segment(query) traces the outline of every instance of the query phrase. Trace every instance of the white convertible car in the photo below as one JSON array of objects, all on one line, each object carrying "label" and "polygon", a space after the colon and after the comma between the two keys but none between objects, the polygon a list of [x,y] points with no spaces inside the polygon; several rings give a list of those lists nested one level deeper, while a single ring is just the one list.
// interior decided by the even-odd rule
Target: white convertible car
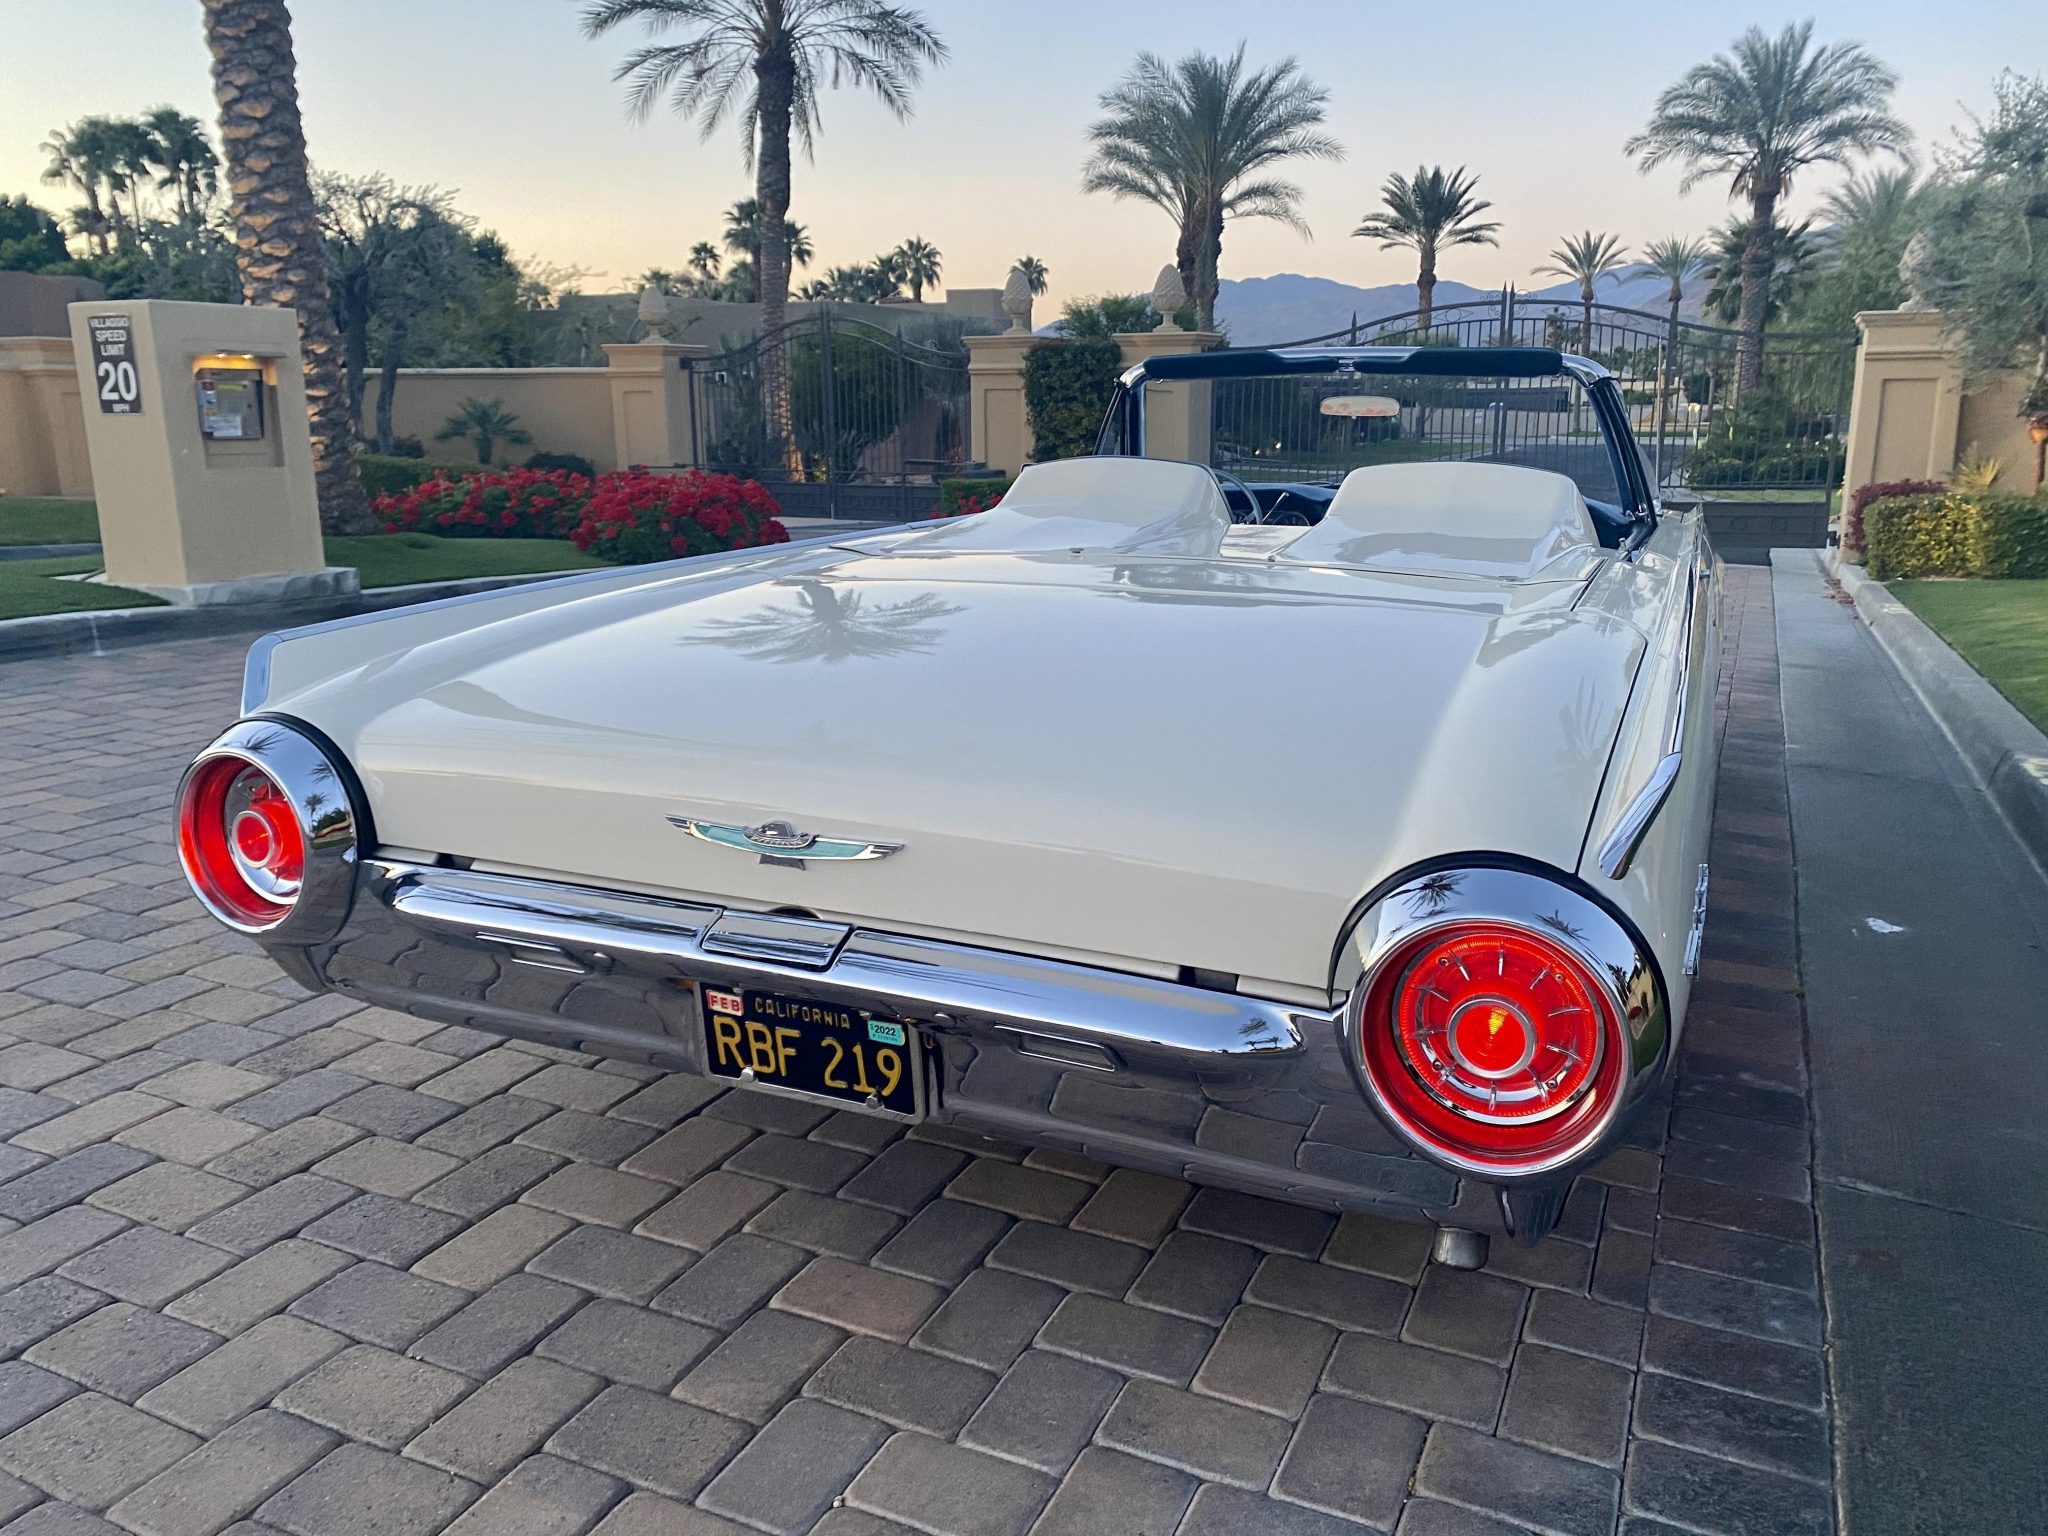
[{"label": "white convertible car", "polygon": [[659,1065],[855,1113],[958,1126],[1242,1191],[1435,1222],[1444,1263],[1478,1263],[1490,1232],[1536,1241],[1556,1223],[1571,1177],[1615,1144],[1673,1059],[1701,935],[1715,766],[1716,568],[1695,512],[1660,511],[1612,381],[1597,364],[1541,348],[1227,351],[1151,360],[1123,377],[1096,456],[1028,467],[994,509],[974,516],[569,578],[269,635],[250,654],[241,719],[196,759],[178,800],[181,860],[202,901],[305,985],[430,1018]]}]

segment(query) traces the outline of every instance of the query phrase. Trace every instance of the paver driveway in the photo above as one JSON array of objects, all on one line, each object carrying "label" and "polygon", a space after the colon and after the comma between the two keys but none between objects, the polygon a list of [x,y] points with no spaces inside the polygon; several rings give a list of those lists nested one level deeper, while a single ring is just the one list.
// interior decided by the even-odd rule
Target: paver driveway
[{"label": "paver driveway", "polygon": [[1561,1234],[1531,1251],[1500,1242],[1483,1274],[1425,1269],[1425,1229],[1316,1213],[945,1132],[894,1127],[304,995],[188,900],[170,855],[167,807],[177,771],[233,710],[242,643],[210,641],[0,667],[0,1484],[0,1525],[18,1532],[248,1533],[737,1533],[1356,1533],[1826,1532],[1832,1508],[1769,577],[1731,570],[1724,782],[1714,847],[1714,918],[1675,1105],[1576,1189]]}]

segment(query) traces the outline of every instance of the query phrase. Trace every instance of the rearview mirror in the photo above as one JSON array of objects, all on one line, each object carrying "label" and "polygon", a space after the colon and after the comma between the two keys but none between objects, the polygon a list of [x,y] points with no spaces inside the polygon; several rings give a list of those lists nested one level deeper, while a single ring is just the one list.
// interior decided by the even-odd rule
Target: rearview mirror
[{"label": "rearview mirror", "polygon": [[1341,395],[1326,397],[1320,403],[1320,411],[1323,416],[1356,419],[1384,419],[1398,416],[1401,408],[1397,400],[1390,397],[1366,395]]}]

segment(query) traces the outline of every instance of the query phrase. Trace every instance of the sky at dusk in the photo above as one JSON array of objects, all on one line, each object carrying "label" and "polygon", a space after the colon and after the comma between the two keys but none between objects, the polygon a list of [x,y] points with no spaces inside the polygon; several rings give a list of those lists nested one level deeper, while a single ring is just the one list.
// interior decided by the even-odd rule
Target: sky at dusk
[{"label": "sky at dusk", "polygon": [[[1294,270],[1364,284],[1412,280],[1412,257],[1348,237],[1387,174],[1426,161],[1470,165],[1505,225],[1501,249],[1452,252],[1440,274],[1482,286],[1523,281],[1565,232],[1615,231],[1631,248],[1665,233],[1702,233],[1727,215],[1724,189],[1706,186],[1681,199],[1676,169],[1640,176],[1620,152],[1664,85],[1754,21],[1771,29],[1811,14],[1823,39],[1858,39],[1902,74],[1898,108],[1926,147],[1945,142],[1967,108],[1984,106],[1997,70],[2048,71],[2038,3],[1875,0],[1779,8],[1605,0],[1543,6],[1133,0],[930,0],[921,7],[949,44],[952,59],[927,77],[907,124],[851,90],[828,94],[816,161],[797,163],[792,214],[809,228],[822,266],[864,259],[918,233],[940,246],[950,283],[998,287],[1012,259],[1029,251],[1050,267],[1053,304],[1071,294],[1145,290],[1174,245],[1164,214],[1080,193],[1079,172],[1097,97],[1140,52],[1226,51],[1242,39],[1258,63],[1293,54],[1332,95],[1329,128],[1348,148],[1345,162],[1297,166],[1313,242],[1270,223],[1233,224],[1225,239],[1226,278]],[[583,38],[575,0],[294,0],[299,76],[311,156],[318,167],[444,187],[523,258],[584,267],[589,291],[618,288],[649,265],[680,266],[694,240],[717,237],[722,209],[752,189],[731,126],[707,141],[667,112],[633,122],[610,74],[635,37]],[[164,101],[212,121],[214,112],[197,0],[0,0],[0,189],[66,207],[64,191],[40,183],[45,133],[83,114],[130,114]],[[1835,178],[1822,171],[1795,190],[1794,209],[1812,205]]]}]

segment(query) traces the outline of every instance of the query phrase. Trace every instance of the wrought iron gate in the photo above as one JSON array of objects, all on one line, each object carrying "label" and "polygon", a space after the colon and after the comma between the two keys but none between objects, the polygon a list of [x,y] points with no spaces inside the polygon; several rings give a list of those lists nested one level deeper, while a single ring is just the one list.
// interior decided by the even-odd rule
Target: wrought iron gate
[{"label": "wrought iron gate", "polygon": [[[938,482],[970,459],[967,354],[963,344],[923,345],[882,327],[820,310],[752,340],[686,362],[693,436],[700,466],[757,478],[769,486],[788,515],[897,520],[925,515],[936,502]],[[764,385],[763,357],[771,348],[781,352],[788,386],[788,433],[777,431],[775,406]]]},{"label": "wrought iron gate", "polygon": [[1471,346],[1542,345],[1587,356],[1615,373],[1644,452],[1661,486],[1693,490],[1709,500],[1723,492],[1797,492],[1818,500],[1841,483],[1857,342],[1855,335],[1770,332],[1765,336],[1763,384],[1744,395],[1735,390],[1740,332],[1611,304],[1528,299],[1508,287],[1497,298],[1436,306],[1425,329],[1418,309],[1397,313],[1289,345],[1410,344]]}]

